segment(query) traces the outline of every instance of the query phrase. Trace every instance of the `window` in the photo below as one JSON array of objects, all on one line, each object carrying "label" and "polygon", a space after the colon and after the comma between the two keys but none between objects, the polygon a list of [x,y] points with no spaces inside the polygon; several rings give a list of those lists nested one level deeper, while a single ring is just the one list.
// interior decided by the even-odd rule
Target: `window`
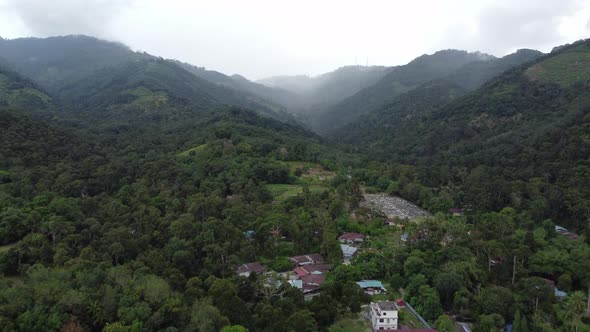
[{"label": "window", "polygon": [[379,319],[379,322],[382,323],[384,322],[384,319]]},{"label": "window", "polygon": [[383,312],[384,317],[386,314],[386,312]]}]

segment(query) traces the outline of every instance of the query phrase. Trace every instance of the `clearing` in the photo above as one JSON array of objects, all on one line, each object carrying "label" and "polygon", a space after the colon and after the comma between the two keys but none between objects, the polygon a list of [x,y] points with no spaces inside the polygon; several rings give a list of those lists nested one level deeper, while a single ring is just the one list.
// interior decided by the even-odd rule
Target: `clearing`
[{"label": "clearing", "polygon": [[361,206],[367,207],[367,208],[381,212],[389,218],[406,219],[411,219],[409,220],[432,216],[429,212],[406,200],[395,196],[390,196],[386,194],[363,194],[365,201],[361,203]]},{"label": "clearing", "polygon": [[[303,185],[287,184],[267,184],[266,187],[269,190],[276,201],[283,201],[291,197],[297,196],[299,194],[303,192]],[[311,185],[307,188],[309,188],[310,192],[321,192],[327,189],[325,186],[317,185]]]}]

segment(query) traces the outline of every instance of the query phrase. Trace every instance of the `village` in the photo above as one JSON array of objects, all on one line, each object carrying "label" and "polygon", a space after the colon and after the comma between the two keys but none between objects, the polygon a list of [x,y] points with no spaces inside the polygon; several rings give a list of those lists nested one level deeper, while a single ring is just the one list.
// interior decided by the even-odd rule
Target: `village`
[{"label": "village", "polygon": [[[354,331],[430,331],[437,331],[428,324],[409,303],[405,302],[402,295],[382,280],[368,279],[355,282],[372,300],[363,306],[360,314],[355,320]],[[260,262],[250,262],[238,266],[235,271],[239,276],[248,277],[254,273],[267,276],[267,287],[279,287],[284,282],[302,292],[305,300],[309,301],[320,294],[322,285],[326,280],[327,275],[333,268],[319,252],[289,257],[289,261],[292,265],[292,269],[285,272],[274,272]],[[430,216],[428,212],[401,198],[375,194],[365,194],[361,207],[368,210],[369,218],[373,215],[385,217],[382,226],[386,231],[386,236],[398,245],[405,245],[410,240],[408,235],[403,232],[405,223]],[[348,265],[363,251],[375,251],[371,246],[370,236],[356,232],[344,232],[338,236],[342,257],[341,264]],[[464,329],[459,328],[460,331],[470,331],[467,324]]]},{"label": "village", "polygon": [[[340,265],[350,265],[363,253],[379,253],[384,246],[394,247],[411,246],[428,239],[429,234],[419,227],[426,218],[431,218],[432,214],[409,201],[399,197],[373,191],[367,192],[363,189],[362,200],[357,209],[350,214],[352,224],[371,225],[374,235],[366,228],[350,229],[341,232],[337,236],[341,253]],[[362,304],[360,313],[342,319],[334,324],[338,331],[356,332],[399,331],[436,331],[404,297],[404,289],[393,287],[389,281],[377,278],[357,279],[356,284],[370,300]],[[266,291],[274,292],[284,285],[301,290],[305,301],[310,301],[321,294],[322,286],[337,265],[330,264],[326,258],[316,251],[287,257],[291,267],[285,271],[274,271],[262,262],[249,262],[237,266],[235,271],[239,276],[248,277],[254,273],[264,276]],[[309,167],[299,175],[313,192],[322,192],[324,181],[333,177],[332,173],[321,169]],[[299,183],[294,185],[274,185],[268,187],[280,201],[297,195],[303,190]],[[474,324],[457,320],[453,318],[451,332],[471,332]],[[557,288],[553,280],[543,279],[554,291],[556,299],[564,299],[569,294]],[[560,226],[555,226],[555,232],[571,240],[577,239],[578,235]],[[448,209],[446,216],[452,218],[462,218],[465,212],[462,208],[455,207]],[[488,259],[488,268],[511,264],[491,255]],[[443,237],[440,244],[445,245],[453,238]],[[254,231],[246,231],[246,237],[254,237]],[[302,166],[302,164],[294,164],[293,171]],[[274,230],[273,236],[278,237],[280,231]]]}]

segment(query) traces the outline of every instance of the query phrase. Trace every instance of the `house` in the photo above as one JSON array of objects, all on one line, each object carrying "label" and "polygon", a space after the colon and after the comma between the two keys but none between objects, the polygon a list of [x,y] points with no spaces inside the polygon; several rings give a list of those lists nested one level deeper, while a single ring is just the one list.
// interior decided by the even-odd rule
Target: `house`
[{"label": "house", "polygon": [[494,257],[489,259],[489,265],[491,266],[495,266],[499,265],[503,263],[503,260],[500,258],[498,257]]},{"label": "house", "polygon": [[448,211],[448,213],[455,217],[462,216],[463,214],[463,210],[459,208],[450,208]]},{"label": "house", "polygon": [[375,280],[362,280],[356,283],[364,290],[366,294],[373,295],[377,294],[386,293],[386,289],[382,283],[381,281]]},{"label": "house", "polygon": [[384,225],[387,226],[396,226],[397,222],[396,224],[396,220],[397,219],[393,218],[388,217],[385,221],[384,219]]},{"label": "house", "polygon": [[543,279],[548,286],[554,289],[554,294],[557,299],[563,299],[567,297],[568,296],[567,292],[562,291],[557,288],[554,281],[550,279],[544,278]]},{"label": "house", "polygon": [[555,227],[555,231],[559,234],[560,234],[572,240],[574,240],[578,239],[578,235],[574,233],[569,231],[563,227],[562,226],[558,226],[556,225]]},{"label": "house", "polygon": [[567,292],[562,291],[555,287],[554,289],[554,293],[555,297],[559,299],[563,299],[567,297],[568,296]]},{"label": "house", "polygon": [[338,239],[341,243],[352,244],[359,244],[363,242],[364,242],[365,236],[365,235],[358,233],[349,232],[343,234],[338,237]]},{"label": "house", "polygon": [[341,244],[340,246],[342,251],[343,257],[345,263],[350,261],[353,257],[355,257],[358,251],[358,248],[356,247],[345,244]]},{"label": "house", "polygon": [[265,268],[258,262],[251,262],[253,263],[248,263],[240,265],[236,270],[236,272],[238,275],[247,277],[251,275],[250,274],[254,272],[259,274],[264,272]]},{"label": "house", "polygon": [[306,265],[297,267],[292,271],[299,277],[300,277],[311,274],[322,274],[326,273],[331,270],[332,265],[326,264],[314,264],[310,265]]},{"label": "house", "polygon": [[403,233],[400,237],[400,240],[403,242],[407,242],[409,238],[409,236],[406,232],[404,235]]},{"label": "house", "polygon": [[310,275],[303,276],[299,279],[303,282],[304,288],[305,286],[306,285],[310,285],[319,286],[324,283],[326,279],[326,275],[324,274],[308,274]]},{"label": "house", "polygon": [[300,279],[296,280],[288,280],[288,283],[293,287],[301,290],[302,288],[303,290],[303,284],[302,280],[298,280]]},{"label": "house", "polygon": [[302,289],[304,296],[304,300],[309,300],[316,296],[320,295],[320,286],[325,282],[326,278],[326,274],[308,274],[310,275],[303,276],[299,279],[302,283]]},{"label": "house", "polygon": [[470,327],[467,323],[463,322],[457,322],[457,325],[458,323],[460,329],[458,330],[461,332],[472,332],[471,328]]},{"label": "house", "polygon": [[289,258],[289,261],[296,265],[296,266],[300,266],[316,264],[323,264],[325,261],[323,257],[319,254],[307,254],[309,255],[294,256]]},{"label": "house", "polygon": [[246,237],[248,240],[252,240],[254,239],[256,234],[254,230],[248,230],[242,233],[246,236]]},{"label": "house", "polygon": [[391,301],[381,301],[377,302],[371,302],[369,306],[369,318],[373,331],[375,332],[387,330],[394,330],[398,329],[398,309],[395,303]]}]

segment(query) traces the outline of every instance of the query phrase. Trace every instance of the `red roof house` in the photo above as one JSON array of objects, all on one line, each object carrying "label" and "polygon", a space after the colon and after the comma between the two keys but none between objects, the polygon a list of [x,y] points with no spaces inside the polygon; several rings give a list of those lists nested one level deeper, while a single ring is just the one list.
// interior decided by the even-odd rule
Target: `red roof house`
[{"label": "red roof house", "polygon": [[364,241],[365,237],[365,235],[358,233],[349,232],[343,234],[338,237],[338,240],[343,243],[347,243],[351,244],[356,243],[360,243]]},{"label": "red roof house", "polygon": [[237,274],[241,276],[249,276],[252,272],[259,273],[259,274],[264,272],[265,268],[258,262],[251,262],[253,263],[248,263],[240,265],[236,270]]}]

